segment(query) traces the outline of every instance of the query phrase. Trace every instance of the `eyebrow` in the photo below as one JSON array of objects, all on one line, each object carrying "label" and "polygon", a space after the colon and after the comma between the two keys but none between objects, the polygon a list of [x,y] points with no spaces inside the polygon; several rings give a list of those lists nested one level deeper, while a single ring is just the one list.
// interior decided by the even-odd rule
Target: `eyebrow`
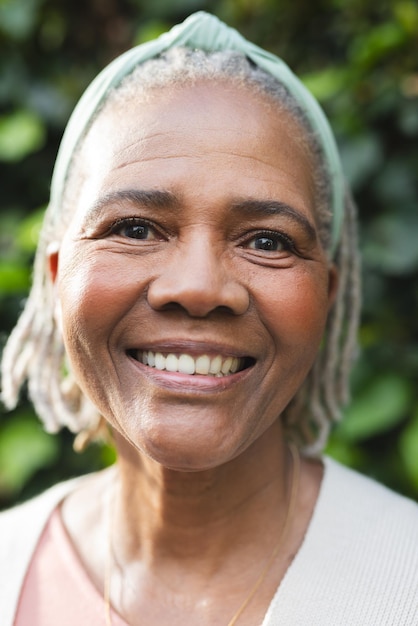
[{"label": "eyebrow", "polygon": [[149,208],[177,208],[179,204],[177,197],[172,193],[168,191],[154,190],[128,189],[108,193],[96,200],[87,212],[89,218],[99,213],[108,206],[125,203],[128,202],[132,204]]},{"label": "eyebrow", "polygon": [[274,215],[283,215],[298,223],[304,230],[309,239],[312,240],[316,239],[316,229],[305,215],[296,209],[289,205],[280,201],[272,200],[260,200],[250,199],[234,202],[232,205],[232,209],[238,212],[253,215],[252,214],[269,216]]}]

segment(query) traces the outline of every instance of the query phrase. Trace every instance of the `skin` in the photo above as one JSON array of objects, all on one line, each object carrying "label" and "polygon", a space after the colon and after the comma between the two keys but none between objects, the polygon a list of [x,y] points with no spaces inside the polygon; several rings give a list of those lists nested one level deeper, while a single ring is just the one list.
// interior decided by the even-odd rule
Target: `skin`
[{"label": "skin", "polygon": [[[288,506],[292,467],[279,417],[304,380],[317,354],[337,280],[318,238],[311,161],[299,129],[286,113],[280,112],[263,99],[236,87],[201,83],[149,97],[146,103],[128,102],[123,112],[108,109],[93,125],[81,154],[83,177],[72,219],[58,249],[49,255],[50,272],[56,288],[57,311],[74,376],[113,428],[118,455],[117,467],[91,480],[63,504],[63,521],[81,559],[96,586],[102,590],[109,498],[113,512],[111,534],[114,565],[111,582],[113,607],[131,624],[226,624],[248,594],[280,534]],[[307,528],[321,480],[321,465],[303,460],[296,515],[285,544],[261,588],[241,618],[242,625],[259,623]],[[155,370],[136,360],[143,350],[180,354],[239,357],[245,368],[223,377],[191,375]]]}]

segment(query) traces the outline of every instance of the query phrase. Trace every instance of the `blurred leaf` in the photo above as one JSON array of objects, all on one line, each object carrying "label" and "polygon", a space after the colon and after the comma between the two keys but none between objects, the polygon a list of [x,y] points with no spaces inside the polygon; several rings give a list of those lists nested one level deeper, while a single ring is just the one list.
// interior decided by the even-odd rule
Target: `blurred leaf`
[{"label": "blurred leaf", "polygon": [[354,189],[358,188],[364,181],[380,168],[382,161],[383,153],[378,137],[370,133],[355,137],[343,143],[340,147],[341,158],[345,175],[348,181]]},{"label": "blurred leaf", "polygon": [[115,463],[117,457],[115,448],[111,446],[106,444],[102,444],[100,450],[100,458],[103,465],[105,467],[109,466]]},{"label": "blurred leaf", "polygon": [[3,0],[0,3],[0,30],[7,33],[15,39],[22,39],[28,36],[33,29],[36,22],[37,12],[39,0]]},{"label": "blurred leaf", "polygon": [[2,262],[4,263],[0,263],[0,295],[3,295],[15,293],[23,293],[27,291],[30,283],[30,272],[29,268],[18,265],[9,264]]},{"label": "blurred leaf", "polygon": [[44,49],[49,50],[55,50],[63,43],[66,33],[67,25],[62,14],[61,15],[57,9],[52,9],[45,15],[40,26],[40,40]]},{"label": "blurred leaf", "polygon": [[409,0],[404,1],[399,1],[394,4],[394,12],[397,19],[404,29],[411,35],[416,36],[418,32],[418,6],[416,2]]},{"label": "blurred leaf", "polygon": [[347,72],[341,69],[334,67],[326,68],[328,69],[302,76],[302,81],[310,92],[320,101],[323,102],[335,96],[343,87],[347,79]]},{"label": "blurred leaf", "polygon": [[[416,195],[416,174],[409,168],[405,167],[405,163],[400,159],[393,158],[390,162],[386,164],[380,171],[375,181],[375,190],[383,204],[389,206],[393,203],[397,203],[402,202],[402,207],[407,202],[414,202]],[[396,211],[395,217],[399,220],[399,213]],[[411,213],[415,213],[414,209]]]},{"label": "blurred leaf", "polygon": [[0,160],[7,161],[18,161],[26,156],[42,147],[45,140],[45,128],[40,118],[33,113],[28,111],[21,110],[11,114],[0,118]]},{"label": "blurred leaf", "polygon": [[[12,260],[12,258],[16,258],[16,236],[19,224],[22,219],[22,215],[18,208],[14,206],[2,206],[3,210],[0,214],[0,259],[8,262]],[[21,264],[21,259],[19,258],[19,264]]]},{"label": "blurred leaf", "polygon": [[406,410],[411,396],[411,391],[409,385],[404,379],[393,374],[389,374],[373,380],[362,393],[358,394],[347,411],[343,420],[336,431],[349,441],[360,441],[384,432],[391,428],[404,419]]},{"label": "blurred leaf", "polygon": [[418,268],[418,245],[417,241],[418,225],[418,214],[416,215],[404,215],[402,221],[395,215],[386,215],[375,218],[367,231],[363,248],[363,256],[368,265],[377,268],[390,275],[404,274]]},{"label": "blurred leaf", "polygon": [[354,39],[350,50],[351,62],[358,65],[369,67],[375,64],[405,42],[405,32],[401,25],[395,22],[388,21],[370,28],[367,32],[363,32]]},{"label": "blurred leaf", "polygon": [[[407,135],[412,136],[418,135],[418,98],[416,97],[409,102],[405,103],[403,107],[399,111],[399,116],[398,120],[399,126],[403,133]],[[418,94],[418,77],[415,84],[417,92]]]},{"label": "blurred leaf", "polygon": [[17,415],[2,428],[0,435],[0,492],[18,492],[32,475],[39,469],[48,465],[56,459],[58,452],[58,444],[54,436],[46,434],[40,424],[24,415]]},{"label": "blurred leaf", "polygon": [[141,24],[136,33],[135,40],[135,45],[139,45],[148,41],[150,41],[158,37],[167,30],[167,23],[159,20],[149,20],[142,24]]},{"label": "blurred leaf", "polygon": [[17,242],[21,250],[28,252],[34,252],[37,244],[45,210],[46,209],[42,208],[25,218],[19,225],[17,236]]},{"label": "blurred leaf", "polygon": [[418,489],[418,410],[415,415],[403,432],[400,438],[399,445],[401,456],[408,474],[414,486]]},{"label": "blurred leaf", "polygon": [[333,433],[330,437],[325,450],[325,453],[339,462],[350,467],[357,467],[362,462],[363,456],[359,449],[347,441],[338,436],[338,434]]}]

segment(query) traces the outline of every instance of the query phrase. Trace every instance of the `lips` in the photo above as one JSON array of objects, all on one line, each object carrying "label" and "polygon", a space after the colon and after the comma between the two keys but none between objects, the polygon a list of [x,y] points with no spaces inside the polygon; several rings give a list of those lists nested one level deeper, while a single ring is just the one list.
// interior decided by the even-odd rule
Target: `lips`
[{"label": "lips", "polygon": [[185,353],[164,353],[156,351],[146,350],[144,351],[136,350],[127,351],[131,357],[149,367],[155,368],[160,371],[174,372],[191,375],[199,375],[217,377],[221,377],[231,375],[244,369],[252,364],[253,359],[245,358],[240,358],[233,356],[219,354],[215,355],[202,354],[197,356]]}]

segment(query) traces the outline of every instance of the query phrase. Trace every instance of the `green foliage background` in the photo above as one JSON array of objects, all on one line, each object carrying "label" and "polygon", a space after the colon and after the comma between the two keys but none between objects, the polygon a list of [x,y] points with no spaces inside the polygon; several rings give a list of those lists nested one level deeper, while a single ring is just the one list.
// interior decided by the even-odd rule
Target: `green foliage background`
[{"label": "green foliage background", "polygon": [[[260,45],[282,56],[319,99],[331,120],[340,147],[345,168],[360,208],[361,242],[364,258],[364,302],[361,335],[361,353],[353,377],[353,401],[343,422],[333,431],[328,453],[412,497],[418,498],[418,49],[418,3],[412,0],[178,0],[0,0],[0,313],[1,345],[15,322],[30,283],[30,268],[43,209],[48,199],[49,180],[62,130],[76,101],[98,70],[126,48],[155,36],[197,9],[210,10]],[[0,414],[0,507],[34,494],[57,480],[102,467],[114,459],[110,448],[93,447],[80,456],[71,451],[72,437],[67,431],[53,437],[44,433],[24,397],[16,412]]]}]

